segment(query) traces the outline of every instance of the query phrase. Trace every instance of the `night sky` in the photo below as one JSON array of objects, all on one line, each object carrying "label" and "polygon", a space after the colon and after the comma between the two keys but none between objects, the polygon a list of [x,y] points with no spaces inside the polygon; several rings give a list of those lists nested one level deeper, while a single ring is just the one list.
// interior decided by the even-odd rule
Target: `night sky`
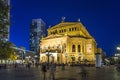
[{"label": "night sky", "polygon": [[107,56],[109,56],[114,53],[116,49],[115,48],[119,43],[120,45],[120,0],[11,0],[11,20],[10,37],[10,41],[12,42],[17,46],[22,46],[26,47],[27,50],[29,50],[29,32],[30,24],[32,19],[41,18],[42,18],[46,25],[47,29],[49,25],[53,26],[61,22],[61,17],[66,17],[65,21],[67,21],[76,22],[79,17],[81,21],[88,31],[95,39],[97,41],[98,47],[100,47],[106,52]]}]

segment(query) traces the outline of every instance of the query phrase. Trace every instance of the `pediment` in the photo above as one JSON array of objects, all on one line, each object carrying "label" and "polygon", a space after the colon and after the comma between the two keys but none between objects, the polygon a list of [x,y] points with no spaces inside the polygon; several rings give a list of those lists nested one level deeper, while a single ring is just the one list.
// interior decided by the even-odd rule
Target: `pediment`
[{"label": "pediment", "polygon": [[63,37],[63,35],[59,35],[57,34],[55,35],[50,35],[44,38],[44,39],[48,39],[55,38]]}]

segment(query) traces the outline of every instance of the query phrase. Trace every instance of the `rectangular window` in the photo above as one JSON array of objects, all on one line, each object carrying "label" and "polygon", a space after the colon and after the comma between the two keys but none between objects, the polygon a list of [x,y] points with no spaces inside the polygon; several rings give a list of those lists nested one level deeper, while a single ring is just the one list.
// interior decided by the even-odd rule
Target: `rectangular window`
[{"label": "rectangular window", "polygon": [[72,45],[72,52],[75,52],[76,50],[75,45]]},{"label": "rectangular window", "polygon": [[72,31],[74,31],[74,28],[72,28]]},{"label": "rectangular window", "polygon": [[76,28],[75,26],[75,30],[76,32]]},{"label": "rectangular window", "polygon": [[71,31],[71,28],[69,28],[69,31]]},{"label": "rectangular window", "polygon": [[80,46],[79,44],[78,46],[78,52],[80,52],[81,51]]},{"label": "rectangular window", "polygon": [[64,29],[64,32],[66,32],[66,29]]},{"label": "rectangular window", "polygon": [[59,30],[59,33],[61,33],[61,30]]}]

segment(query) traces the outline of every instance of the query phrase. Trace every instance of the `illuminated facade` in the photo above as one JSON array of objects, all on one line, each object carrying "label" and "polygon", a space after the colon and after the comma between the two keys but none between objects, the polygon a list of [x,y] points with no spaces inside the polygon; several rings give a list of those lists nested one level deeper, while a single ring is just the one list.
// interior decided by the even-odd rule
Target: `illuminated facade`
[{"label": "illuminated facade", "polygon": [[73,62],[75,63],[79,62],[83,62],[87,61],[92,63],[90,64],[95,64],[95,54],[97,50],[97,46],[96,46],[97,44],[94,38],[90,35],[86,29],[82,24],[80,21],[76,22],[66,22],[62,21],[62,22],[48,29],[48,36],[42,39],[40,45],[41,46],[40,53],[40,62],[50,62],[54,60],[54,62],[59,64],[60,63],[69,63]]}]

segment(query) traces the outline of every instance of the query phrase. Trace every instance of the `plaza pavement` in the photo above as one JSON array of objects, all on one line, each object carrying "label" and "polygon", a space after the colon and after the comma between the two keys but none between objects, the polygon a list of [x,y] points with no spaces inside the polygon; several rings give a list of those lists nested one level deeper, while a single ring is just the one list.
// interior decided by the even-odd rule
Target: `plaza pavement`
[{"label": "plaza pavement", "polygon": [[[64,70],[62,70],[61,67],[57,67],[55,75],[55,80],[120,80],[120,72],[116,71],[115,67],[114,66],[106,67],[99,68],[91,67],[84,67],[85,72],[87,72],[87,77],[85,78],[84,76],[83,79],[80,72],[82,71],[81,67],[72,67],[68,66],[64,68],[66,69]],[[38,68],[32,67],[30,70],[26,69],[24,68],[26,67],[20,67],[16,69],[12,68],[4,69],[0,69],[0,80],[44,80],[44,79],[43,78],[43,74],[40,67]],[[46,74],[46,78],[45,80],[50,80],[52,79],[49,79],[50,70],[49,72],[48,70]]]}]

